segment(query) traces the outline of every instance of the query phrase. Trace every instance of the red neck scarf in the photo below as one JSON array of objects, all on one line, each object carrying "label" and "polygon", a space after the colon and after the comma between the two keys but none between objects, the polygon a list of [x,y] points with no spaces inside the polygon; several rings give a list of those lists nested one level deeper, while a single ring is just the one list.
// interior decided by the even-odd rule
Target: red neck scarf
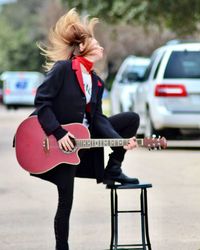
[{"label": "red neck scarf", "polygon": [[90,73],[92,69],[94,64],[92,64],[94,63],[90,61],[84,57],[80,56],[77,56],[76,58],[79,62],[79,63],[83,64],[83,65],[89,73]]}]

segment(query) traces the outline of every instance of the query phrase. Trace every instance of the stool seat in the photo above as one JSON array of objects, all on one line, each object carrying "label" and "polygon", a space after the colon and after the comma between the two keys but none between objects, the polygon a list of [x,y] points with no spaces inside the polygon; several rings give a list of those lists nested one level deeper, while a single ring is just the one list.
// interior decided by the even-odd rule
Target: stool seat
[{"label": "stool seat", "polygon": [[[107,185],[105,188],[110,189],[111,209],[111,235],[110,250],[133,249],[140,249],[147,250],[145,249],[151,250],[151,245],[149,235],[148,221],[147,190],[148,188],[152,188],[152,184],[148,183],[140,183],[138,184],[127,184],[123,185],[119,184]],[[118,215],[121,213],[140,213],[141,221],[141,235],[142,240],[141,244],[118,244]],[[140,209],[138,210],[126,210],[120,211],[118,208],[118,196],[117,191],[120,190],[127,190],[130,189],[139,189],[141,190],[140,197]]]},{"label": "stool seat", "polygon": [[140,183],[138,184],[123,184],[125,185],[119,184],[107,185],[106,188],[109,189],[136,189],[147,188],[151,188],[152,186],[152,184],[148,183]]}]

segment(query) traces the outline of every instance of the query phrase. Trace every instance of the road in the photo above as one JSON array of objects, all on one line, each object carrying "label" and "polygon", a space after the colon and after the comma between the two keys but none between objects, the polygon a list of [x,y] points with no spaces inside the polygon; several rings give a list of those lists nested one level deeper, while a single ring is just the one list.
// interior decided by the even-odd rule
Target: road
[{"label": "road", "polygon": [[[161,151],[149,151],[143,148],[139,148],[127,153],[123,169],[126,174],[138,177],[143,182],[149,182],[153,184],[153,188],[148,190],[149,218],[150,236],[153,250],[200,250],[200,201],[199,197],[200,189],[200,158],[199,149],[173,148]],[[55,186],[49,183],[30,176],[20,168],[15,158],[15,153],[12,147],[12,138],[19,123],[30,114],[31,109],[13,110],[8,111],[1,106],[0,111],[0,164],[1,168],[0,183],[0,250],[54,250],[53,218],[56,209],[57,197]],[[101,250],[108,249],[110,238],[110,214],[109,191],[101,184],[97,185],[94,180],[78,179],[77,177],[75,184],[74,204],[71,219],[70,244],[70,250]],[[138,216],[129,214],[120,216],[120,243],[126,243],[137,241],[140,236]],[[119,196],[121,208],[137,208],[139,197],[136,191],[122,191]],[[109,149],[106,149],[106,161],[108,157]]]}]

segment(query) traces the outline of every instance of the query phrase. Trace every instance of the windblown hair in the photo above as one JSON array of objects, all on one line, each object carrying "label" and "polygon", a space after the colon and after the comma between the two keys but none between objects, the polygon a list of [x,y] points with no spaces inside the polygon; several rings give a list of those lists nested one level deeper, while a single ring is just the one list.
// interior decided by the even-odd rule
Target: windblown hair
[{"label": "windblown hair", "polygon": [[[46,56],[46,61],[44,67],[46,71],[49,71],[53,66],[56,61],[60,60],[64,60],[72,58],[74,56],[79,55],[83,56],[88,55],[91,51],[91,44],[90,42],[93,37],[94,39],[94,27],[98,22],[98,18],[93,18],[89,21],[87,16],[81,19],[79,15],[74,8],[68,12],[64,15],[59,18],[54,27],[51,28],[48,36],[49,44],[48,46],[43,46],[38,43],[38,47],[42,50],[42,55]],[[83,46],[83,51],[79,51],[79,46],[82,42]]]}]

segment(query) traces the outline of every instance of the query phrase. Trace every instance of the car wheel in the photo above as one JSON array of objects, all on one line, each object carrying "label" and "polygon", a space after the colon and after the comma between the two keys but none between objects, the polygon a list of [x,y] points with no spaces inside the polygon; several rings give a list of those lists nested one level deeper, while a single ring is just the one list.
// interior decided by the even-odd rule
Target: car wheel
[{"label": "car wheel", "polygon": [[134,112],[135,110],[135,105],[133,101],[132,104],[130,108],[130,111]]},{"label": "car wheel", "polygon": [[13,107],[14,110],[17,110],[18,108],[17,104],[16,106],[15,104]]},{"label": "car wheel", "polygon": [[180,139],[181,136],[180,129],[176,128],[172,128],[168,129],[163,129],[161,135],[167,138],[168,139],[172,139],[170,140],[176,139]]},{"label": "car wheel", "polygon": [[9,111],[12,107],[11,105],[6,105],[6,107]]},{"label": "car wheel", "polygon": [[124,112],[122,103],[120,103],[120,113]]},{"label": "car wheel", "polygon": [[153,126],[152,120],[151,119],[149,110],[147,110],[146,113],[146,122],[145,131],[144,133],[145,137],[151,137],[154,133],[155,135],[156,131]]}]

